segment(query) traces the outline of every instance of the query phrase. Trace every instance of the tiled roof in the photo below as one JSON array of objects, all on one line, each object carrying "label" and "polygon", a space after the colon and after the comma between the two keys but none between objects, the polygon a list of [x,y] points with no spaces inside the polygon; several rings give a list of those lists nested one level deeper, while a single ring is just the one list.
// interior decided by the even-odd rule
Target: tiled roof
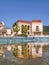
[{"label": "tiled roof", "polygon": [[18,22],[25,23],[31,24],[33,22],[29,21],[23,20],[19,20],[18,19],[17,24]]},{"label": "tiled roof", "polygon": [[22,20],[18,20],[15,22],[19,23],[17,22],[25,23],[32,24],[32,22],[42,23],[41,22],[43,21],[39,20],[34,20],[30,21]]},{"label": "tiled roof", "polygon": [[39,20],[32,20],[32,22],[38,22],[38,23],[43,21]]}]

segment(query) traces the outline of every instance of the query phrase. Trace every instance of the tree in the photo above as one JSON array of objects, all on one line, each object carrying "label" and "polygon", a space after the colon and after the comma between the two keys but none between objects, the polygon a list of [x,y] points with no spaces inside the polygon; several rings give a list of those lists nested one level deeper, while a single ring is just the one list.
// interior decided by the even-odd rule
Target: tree
[{"label": "tree", "polygon": [[25,58],[27,55],[27,49],[26,44],[22,44],[22,54]]},{"label": "tree", "polygon": [[22,25],[21,28],[22,34],[27,34],[27,25]]},{"label": "tree", "polygon": [[16,49],[14,49],[13,53],[15,57],[18,57],[18,48]]},{"label": "tree", "polygon": [[43,52],[49,52],[49,44],[47,45],[43,45]]},{"label": "tree", "polygon": [[14,23],[12,27],[12,31],[15,32],[17,33],[15,34],[18,34],[19,28],[18,24],[16,23]]}]

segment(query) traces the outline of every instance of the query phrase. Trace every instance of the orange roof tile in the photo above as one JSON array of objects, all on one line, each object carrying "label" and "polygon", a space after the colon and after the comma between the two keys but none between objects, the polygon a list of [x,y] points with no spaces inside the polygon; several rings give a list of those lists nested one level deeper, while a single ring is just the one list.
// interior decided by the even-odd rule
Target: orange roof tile
[{"label": "orange roof tile", "polygon": [[31,21],[19,20],[18,19],[17,24],[18,22],[25,23],[31,24],[32,22]]},{"label": "orange roof tile", "polygon": [[43,21],[39,20],[32,20],[32,22],[38,22],[38,23]]},{"label": "orange roof tile", "polygon": [[25,23],[32,24],[32,22],[36,22],[39,23],[43,21],[39,20],[34,20],[30,21],[22,20],[18,20],[15,22],[19,23],[17,22]]}]

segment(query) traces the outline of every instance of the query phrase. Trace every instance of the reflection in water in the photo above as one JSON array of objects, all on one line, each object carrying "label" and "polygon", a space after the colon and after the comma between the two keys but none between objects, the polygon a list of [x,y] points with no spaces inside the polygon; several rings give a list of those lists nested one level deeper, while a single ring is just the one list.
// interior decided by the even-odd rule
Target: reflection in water
[{"label": "reflection in water", "polygon": [[[11,55],[12,52],[10,52],[8,53],[8,52],[5,52],[7,55],[6,58],[0,58],[0,65],[49,65],[49,52],[45,52],[43,53],[43,57],[42,58],[36,58],[36,59],[19,59],[19,58],[15,58],[13,55]],[[12,56],[10,57],[10,55]],[[11,58],[11,57],[13,57]]]}]

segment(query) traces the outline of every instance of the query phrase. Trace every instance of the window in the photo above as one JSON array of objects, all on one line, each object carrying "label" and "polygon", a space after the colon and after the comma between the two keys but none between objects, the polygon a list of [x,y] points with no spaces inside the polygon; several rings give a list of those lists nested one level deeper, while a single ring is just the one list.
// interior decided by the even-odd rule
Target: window
[{"label": "window", "polygon": [[28,26],[28,31],[29,29],[29,24]]},{"label": "window", "polygon": [[28,50],[28,56],[29,54],[29,48]]},{"label": "window", "polygon": [[28,47],[29,49],[29,44]]},{"label": "window", "polygon": [[36,31],[39,31],[39,26],[36,26]]},{"label": "window", "polygon": [[29,35],[29,32],[28,33]]}]

